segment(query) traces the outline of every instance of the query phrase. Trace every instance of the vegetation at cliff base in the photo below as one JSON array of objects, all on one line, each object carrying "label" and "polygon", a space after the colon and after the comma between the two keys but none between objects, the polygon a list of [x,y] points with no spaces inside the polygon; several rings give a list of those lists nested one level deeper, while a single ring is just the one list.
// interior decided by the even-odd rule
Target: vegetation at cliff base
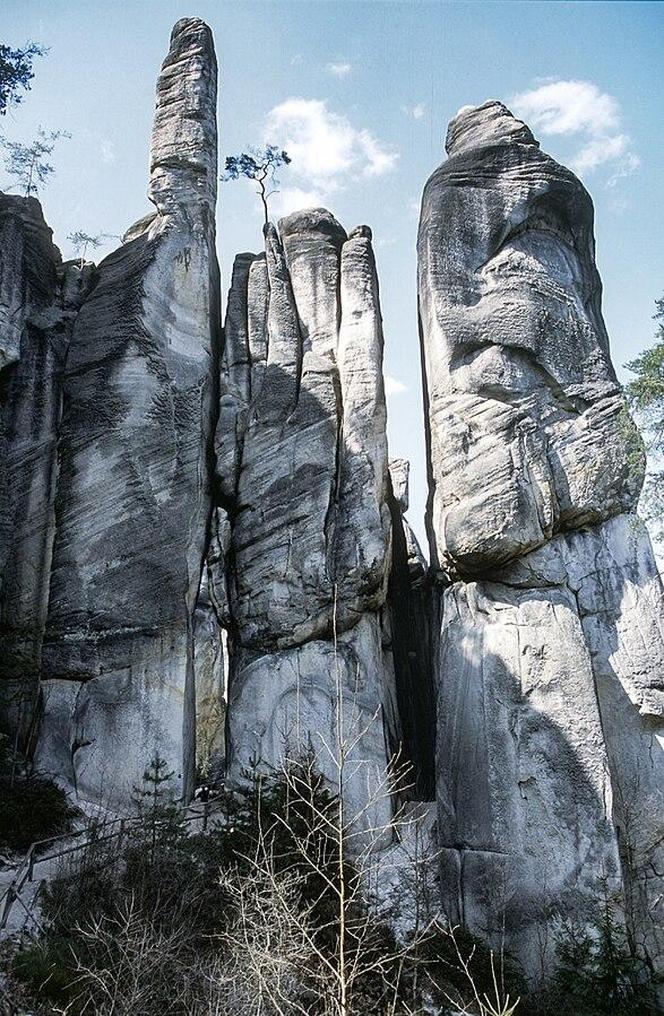
[{"label": "vegetation at cliff base", "polygon": [[597,929],[568,929],[558,942],[559,971],[544,991],[530,988],[515,960],[505,953],[495,954],[465,928],[453,928],[427,913],[423,895],[421,920],[400,936],[394,928],[400,900],[376,895],[367,865],[380,863],[373,853],[339,853],[339,803],[308,756],[292,761],[280,772],[248,774],[244,792],[222,791],[215,803],[215,824],[206,832],[188,833],[182,810],[176,806],[166,763],[155,757],[134,795],[138,815],[122,841],[107,838],[104,824],[95,827],[88,846],[43,890],[39,931],[15,954],[8,972],[9,983],[28,995],[33,1012],[84,1016],[382,1016],[656,1016],[653,983],[646,969],[629,955],[609,898],[598,909]]},{"label": "vegetation at cliff base", "polygon": [[33,842],[62,834],[69,830],[75,813],[64,791],[45,776],[35,773],[12,745],[8,736],[0,732],[0,854],[26,852]]}]

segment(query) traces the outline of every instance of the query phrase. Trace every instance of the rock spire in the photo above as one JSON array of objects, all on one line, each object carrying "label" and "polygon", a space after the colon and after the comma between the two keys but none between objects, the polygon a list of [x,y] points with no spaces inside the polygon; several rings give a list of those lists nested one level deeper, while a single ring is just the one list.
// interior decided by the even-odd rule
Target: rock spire
[{"label": "rock spire", "polygon": [[663,720],[664,624],[661,584],[646,531],[634,512],[643,477],[642,447],[625,409],[610,358],[594,252],[592,202],[578,178],[541,151],[528,128],[497,101],[462,110],[448,130],[449,159],[434,171],[425,187],[418,240],[419,290],[431,481],[428,521],[432,557],[438,570],[441,621],[433,636],[433,663],[438,696],[437,795],[446,906],[453,919],[498,937],[504,920],[509,942],[533,973],[545,928],[561,913],[583,920],[607,872],[621,889],[630,930],[646,936],[645,952],[661,961],[661,887],[652,873],[662,870],[664,757],[656,742]]}]

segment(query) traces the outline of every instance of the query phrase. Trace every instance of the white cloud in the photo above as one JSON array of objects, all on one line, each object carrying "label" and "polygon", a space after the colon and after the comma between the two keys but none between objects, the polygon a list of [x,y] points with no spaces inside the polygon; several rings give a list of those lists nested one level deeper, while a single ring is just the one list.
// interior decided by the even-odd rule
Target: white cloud
[{"label": "white cloud", "polygon": [[606,93],[602,93],[594,83],[588,81],[556,80],[529,91],[515,95],[512,104],[519,116],[524,118],[529,124],[548,134],[566,134],[586,132],[596,136],[606,135],[620,127],[620,108],[616,99]]},{"label": "white cloud", "polygon": [[[267,115],[265,129],[266,140],[285,149],[293,160],[287,172],[296,178],[297,186],[288,189],[290,202],[315,195],[317,200],[313,203],[320,204],[351,179],[379,177],[393,170],[399,154],[364,129],[356,129],[344,115],[332,112],[325,101],[293,97],[274,107]],[[307,207],[311,202],[298,206]]]},{"label": "white cloud", "polygon": [[554,79],[512,97],[510,105],[514,113],[544,135],[579,136],[584,142],[570,160],[570,165],[577,174],[585,176],[601,166],[611,166],[615,171],[606,186],[612,186],[616,180],[633,172],[641,162],[631,148],[631,139],[622,130],[622,113],[618,101],[612,96],[600,90],[593,82],[576,80],[558,80]]},{"label": "white cloud", "polygon": [[270,199],[270,212],[272,217],[277,218],[305,208],[318,207],[324,204],[326,198],[322,192],[314,190],[307,190],[297,187],[284,187],[274,193]]},{"label": "white cloud", "polygon": [[402,109],[404,113],[416,120],[420,120],[425,116],[426,108],[425,104],[419,103],[412,106],[404,105]]},{"label": "white cloud", "polygon": [[632,174],[640,166],[641,162],[639,156],[634,153],[629,152],[615,170],[606,183],[607,188],[614,187],[619,180]]},{"label": "white cloud", "polygon": [[571,165],[575,172],[582,175],[604,164],[624,157],[634,170],[640,163],[638,157],[629,152],[630,140],[626,135],[620,134],[612,137],[606,137],[594,138],[581,148],[572,160]]},{"label": "white cloud", "polygon": [[384,379],[386,396],[389,397],[407,391],[407,386],[401,382],[401,381],[389,374],[385,374]]},{"label": "white cloud", "polygon": [[100,158],[103,163],[108,164],[112,163],[116,161],[115,147],[113,142],[110,139],[102,138],[100,142]]},{"label": "white cloud", "polygon": [[410,199],[407,206],[410,217],[415,219],[419,219],[421,208],[421,199],[418,197]]},{"label": "white cloud", "polygon": [[365,158],[365,162],[362,171],[366,177],[381,176],[393,169],[398,158],[398,153],[385,147],[371,135],[368,130],[361,130],[357,135],[357,143]]},{"label": "white cloud", "polygon": [[344,78],[350,74],[352,70],[352,64],[345,62],[331,62],[326,65],[326,70],[335,77]]}]

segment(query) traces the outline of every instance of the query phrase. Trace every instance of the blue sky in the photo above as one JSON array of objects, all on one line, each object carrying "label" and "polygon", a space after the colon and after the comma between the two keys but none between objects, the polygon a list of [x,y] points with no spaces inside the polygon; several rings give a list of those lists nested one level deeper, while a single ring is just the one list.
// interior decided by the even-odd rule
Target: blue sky
[{"label": "blue sky", "polygon": [[[595,201],[598,264],[604,280],[604,310],[618,368],[652,340],[654,300],[664,293],[664,75],[661,58],[664,5],[659,3],[473,2],[292,2],[139,0],[83,3],[60,0],[3,0],[3,41],[15,46],[31,39],[51,48],[38,63],[32,91],[1,125],[9,137],[28,141],[39,125],[72,133],[53,155],[56,174],[40,196],[63,256],[73,256],[65,236],[75,230],[120,234],[146,211],[147,162],[155,80],[174,20],[187,14],[203,17],[214,31],[220,68],[220,159],[266,138],[287,145],[296,159],[282,177],[281,209],[322,200],[348,229],[366,221],[374,230],[386,339],[391,453],[412,460],[411,519],[419,533],[426,495],[415,283],[415,241],[419,200],[425,179],[442,158],[446,124],[461,106],[497,97],[524,113],[545,150],[578,170]],[[260,213],[248,184],[227,182],[220,187],[219,248],[226,285],[234,253],[260,246]],[[0,187],[10,183],[0,170]]]}]

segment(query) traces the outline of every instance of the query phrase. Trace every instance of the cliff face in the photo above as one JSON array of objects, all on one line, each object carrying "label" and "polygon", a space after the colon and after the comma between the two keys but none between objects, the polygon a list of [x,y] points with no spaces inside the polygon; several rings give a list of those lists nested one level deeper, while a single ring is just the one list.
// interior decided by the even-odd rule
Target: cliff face
[{"label": "cliff face", "polygon": [[[29,375],[33,384],[51,385],[37,426],[40,460],[33,468],[34,518],[25,520],[50,546],[37,556],[32,541],[18,548],[19,566],[29,571],[36,559],[44,563],[32,582],[43,601],[25,619],[33,643],[45,628],[40,664],[43,715],[37,762],[71,780],[84,796],[123,796],[140,778],[147,761],[158,751],[178,775],[185,795],[192,790],[194,766],[194,612],[207,540],[218,351],[220,339],[214,209],[216,192],[216,65],[210,29],[195,18],[177,23],[158,82],[149,195],[157,211],[130,230],[121,247],[95,270],[75,320],[48,339],[29,330],[39,307],[52,316],[64,297],[56,292],[55,259],[45,238],[37,245],[38,203],[21,201],[24,245],[32,245],[25,283],[32,301],[25,344],[12,376]],[[13,456],[20,455],[33,423],[27,421],[11,442]],[[11,571],[6,573],[6,596],[11,597]],[[25,397],[40,406],[43,400],[31,392]],[[23,582],[20,600],[33,595]],[[50,358],[33,370],[37,355]],[[9,334],[8,349],[16,348],[15,335]],[[53,460],[57,428],[57,471]],[[33,294],[33,277],[43,280]]]},{"label": "cliff face", "polygon": [[23,741],[34,745],[34,722],[38,697],[42,642],[47,610],[50,568],[54,531],[54,500],[57,469],[56,444],[62,394],[62,373],[73,322],[90,280],[91,266],[63,265],[37,199],[0,194],[0,453],[0,698],[9,724]]},{"label": "cliff face", "polygon": [[425,187],[418,244],[419,290],[431,491],[428,518],[432,567],[428,568],[407,521],[408,463],[388,459],[378,279],[368,226],[347,232],[325,208],[296,213],[265,229],[265,250],[236,256],[221,333],[214,219],[216,191],[216,64],[210,31],[198,18],[177,22],[158,82],[149,193],[156,210],[129,229],[120,248],[98,265],[62,264],[37,201],[0,195],[0,688],[5,722],[42,769],[70,782],[82,797],[123,804],[156,752],[178,776],[185,800],[192,792],[195,763],[239,786],[249,765],[278,765],[287,755],[312,749],[334,789],[344,752],[346,816],[391,833],[392,790],[386,771],[395,752],[413,764],[413,797],[437,800],[442,909],[451,919],[514,949],[534,976],[549,964],[559,918],[587,919],[605,876],[620,892],[631,941],[656,964],[662,964],[663,779],[664,635],[663,593],[647,535],[634,512],[643,473],[642,450],[620,396],[602,320],[590,198],[574,175],[541,152],[529,129],[498,102],[462,111],[449,127],[448,158]]},{"label": "cliff face", "polygon": [[442,592],[442,623],[434,635],[433,661],[438,692],[437,792],[446,899],[449,911],[478,931],[499,933],[504,917],[510,942],[534,971],[545,928],[559,911],[582,919],[606,872],[622,886],[632,933],[647,931],[645,947],[653,956],[659,952],[657,871],[661,871],[663,756],[657,745],[663,708],[664,627],[661,587],[647,534],[633,512],[643,477],[642,453],[616,383],[600,306],[601,287],[594,260],[592,202],[576,177],[543,153],[527,127],[496,102],[461,112],[448,131],[448,160],[435,171],[425,187],[418,243],[419,291],[432,481],[428,522],[433,560],[454,582]]}]

